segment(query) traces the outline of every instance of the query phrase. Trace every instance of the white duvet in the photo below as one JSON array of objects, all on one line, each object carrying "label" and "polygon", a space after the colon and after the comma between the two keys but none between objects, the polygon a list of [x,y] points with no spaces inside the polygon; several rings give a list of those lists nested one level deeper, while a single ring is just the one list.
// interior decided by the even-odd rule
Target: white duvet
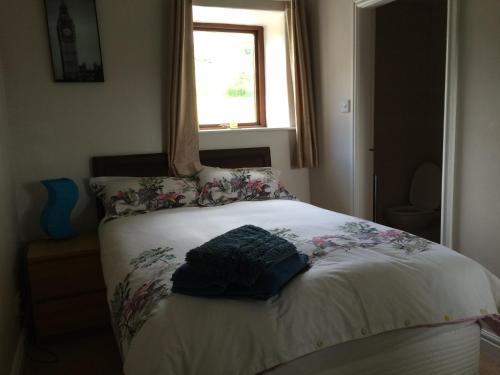
[{"label": "white duvet", "polygon": [[[103,268],[116,333],[121,347],[126,375],[204,374],[255,374],[325,347],[401,328],[450,323],[498,314],[500,303],[500,281],[476,262],[442,246],[396,230],[294,201],[271,200],[258,202],[240,202],[218,207],[169,209],[136,216],[120,218],[100,225],[100,236]],[[245,224],[254,224],[280,235],[296,244],[299,250],[311,256],[312,268],[289,283],[279,296],[268,301],[209,299],[170,294],[170,275],[183,261],[186,252],[220,234]]]}]

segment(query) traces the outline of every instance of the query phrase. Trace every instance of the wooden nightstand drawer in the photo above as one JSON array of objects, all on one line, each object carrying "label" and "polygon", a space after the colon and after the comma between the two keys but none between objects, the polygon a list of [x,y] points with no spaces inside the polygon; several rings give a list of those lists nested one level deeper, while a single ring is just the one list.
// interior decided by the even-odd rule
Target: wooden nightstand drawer
[{"label": "wooden nightstand drawer", "polygon": [[32,295],[34,302],[43,301],[49,299],[74,296],[82,293],[102,291],[105,289],[99,255],[94,255],[80,256],[72,258],[67,258],[56,261],[48,261],[31,264],[29,268]]},{"label": "wooden nightstand drawer", "polygon": [[106,327],[109,323],[109,315],[106,300],[106,296],[105,292],[101,292],[82,295],[77,297],[50,301],[39,303],[34,306],[34,312],[36,332],[39,339],[74,331],[88,329]]},{"label": "wooden nightstand drawer", "polygon": [[98,238],[96,234],[88,234],[62,241],[50,240],[41,240],[31,242],[28,247],[27,258],[27,265],[34,322],[37,340],[41,341],[51,336],[105,326],[109,324],[109,314],[107,305],[105,285],[103,279]]}]

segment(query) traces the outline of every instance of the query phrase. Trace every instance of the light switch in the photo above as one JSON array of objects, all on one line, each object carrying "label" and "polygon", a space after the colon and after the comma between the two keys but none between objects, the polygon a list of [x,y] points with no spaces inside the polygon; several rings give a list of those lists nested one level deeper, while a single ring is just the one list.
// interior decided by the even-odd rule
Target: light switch
[{"label": "light switch", "polygon": [[340,102],[340,112],[343,113],[349,113],[350,111],[350,107],[351,101],[349,99],[345,99]]}]

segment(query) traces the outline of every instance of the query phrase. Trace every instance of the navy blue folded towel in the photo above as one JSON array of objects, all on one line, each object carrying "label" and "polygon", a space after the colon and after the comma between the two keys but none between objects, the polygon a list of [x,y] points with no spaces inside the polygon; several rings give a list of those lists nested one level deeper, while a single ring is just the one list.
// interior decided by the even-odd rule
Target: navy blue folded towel
[{"label": "navy blue folded towel", "polygon": [[201,274],[188,264],[184,264],[176,270],[172,277],[173,284],[172,288],[172,292],[194,296],[209,297],[242,298],[248,298],[265,300],[279,293],[286,284],[298,274],[309,268],[307,254],[296,253],[273,265],[261,274],[253,285],[249,286],[234,284],[230,284],[213,276]]},{"label": "navy blue folded towel", "polygon": [[251,225],[246,225],[225,233],[188,252],[186,256],[186,262],[197,272],[213,279],[221,280],[227,284],[239,284],[245,286],[253,285],[263,272],[274,265],[297,253],[297,249],[292,243],[261,228]]}]

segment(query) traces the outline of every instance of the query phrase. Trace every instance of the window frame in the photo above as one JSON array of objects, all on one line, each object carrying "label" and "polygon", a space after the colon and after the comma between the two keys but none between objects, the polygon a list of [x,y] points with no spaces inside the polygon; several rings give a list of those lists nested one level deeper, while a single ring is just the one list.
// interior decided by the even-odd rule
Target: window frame
[{"label": "window frame", "polygon": [[[253,25],[225,24],[226,23],[215,23],[193,22],[193,31],[210,31],[234,33],[244,33],[254,35],[255,45],[255,81],[256,85],[255,89],[256,103],[256,117],[257,121],[254,123],[239,123],[237,128],[263,128],[267,127],[266,111],[265,82],[264,34],[264,30],[263,26]],[[223,128],[222,124],[199,124],[200,130],[213,129],[219,129]]]}]

